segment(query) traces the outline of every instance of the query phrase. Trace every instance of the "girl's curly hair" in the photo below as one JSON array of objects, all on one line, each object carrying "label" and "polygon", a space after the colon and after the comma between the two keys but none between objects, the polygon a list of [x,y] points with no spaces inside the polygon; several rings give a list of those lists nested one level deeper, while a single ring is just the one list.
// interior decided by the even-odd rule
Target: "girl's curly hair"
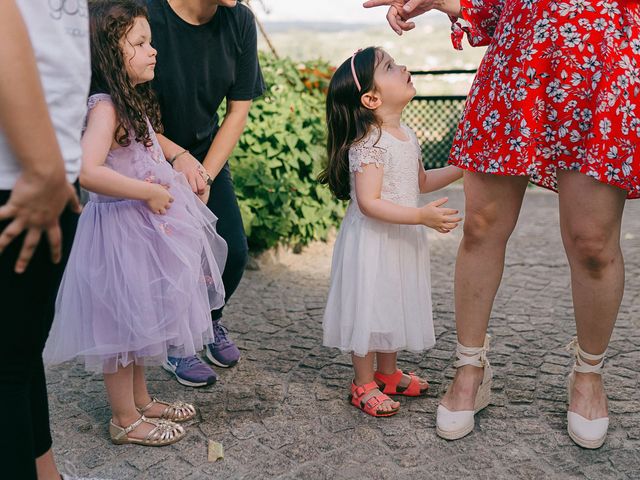
[{"label": "girl's curly hair", "polygon": [[152,145],[147,123],[147,117],[155,131],[163,132],[159,106],[149,82],[133,85],[126,71],[124,51],[121,46],[122,41],[133,26],[137,17],[148,19],[146,8],[133,0],[89,0],[91,62],[92,66],[91,93],[109,93],[115,107],[119,122],[114,135],[114,140],[121,146],[125,147],[131,144],[129,129],[133,132],[136,141],[148,146]]}]

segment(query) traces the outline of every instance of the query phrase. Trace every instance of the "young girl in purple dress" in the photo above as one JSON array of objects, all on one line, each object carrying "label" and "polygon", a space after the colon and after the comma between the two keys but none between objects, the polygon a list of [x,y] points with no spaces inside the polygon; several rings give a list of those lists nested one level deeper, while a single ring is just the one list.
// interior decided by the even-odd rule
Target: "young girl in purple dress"
[{"label": "young girl in purple dress", "polygon": [[154,130],[161,131],[159,112],[148,83],[154,76],[156,52],[151,45],[151,33],[144,8],[129,0],[108,0],[90,3],[92,83],[86,129],[83,136],[83,161],[80,182],[90,193],[90,199],[81,216],[71,254],[58,295],[55,320],[44,354],[46,363],[59,363],[80,356],[88,370],[102,372],[112,412],[109,431],[113,442],[158,446],[174,443],[185,436],[185,430],[176,423],[193,419],[196,408],[183,402],[169,403],[152,398],[147,391],[143,366],[163,364],[168,348],[177,349],[186,356],[192,355],[213,339],[210,312],[224,304],[224,290],[221,278],[227,251],[226,243],[215,231],[216,218],[192,192],[183,175],[175,172],[168,163],[157,141]]}]

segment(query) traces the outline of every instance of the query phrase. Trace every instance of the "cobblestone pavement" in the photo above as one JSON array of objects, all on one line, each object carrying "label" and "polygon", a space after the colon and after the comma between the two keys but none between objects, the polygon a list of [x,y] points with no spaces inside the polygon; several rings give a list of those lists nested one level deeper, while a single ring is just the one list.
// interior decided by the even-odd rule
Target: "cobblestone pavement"
[{"label": "cobblestone pavement", "polygon": [[[435,436],[434,421],[437,400],[453,374],[452,357],[455,344],[452,291],[454,262],[460,233],[433,237],[431,254],[436,348],[421,355],[401,354],[401,367],[426,375],[432,384],[428,399],[401,399],[402,414],[386,419],[373,419],[351,407],[346,400],[352,374],[349,357],[321,347],[321,323],[330,265],[331,245],[314,245],[299,255],[285,254],[276,262],[264,262],[260,270],[248,271],[224,318],[243,351],[242,363],[230,370],[218,369],[222,380],[214,387],[196,390],[182,387],[158,367],[148,371],[150,390],[161,398],[189,400],[199,406],[199,418],[188,426],[189,436],[177,445],[158,449],[110,444],[107,433],[109,411],[101,378],[84,373],[80,365],[63,365],[48,371],[55,453],[62,467],[77,474],[108,479],[239,479],[270,478],[301,479],[402,478],[411,479],[640,479],[640,397],[638,390],[640,360],[640,201],[627,204],[622,240],[627,264],[626,292],[609,352],[605,376],[610,402],[611,428],[604,448],[590,452],[573,445],[566,433],[566,376],[572,361],[564,348],[574,333],[568,270],[559,235],[556,195],[534,189],[528,191],[519,225],[509,244],[506,273],[496,301],[489,331],[494,336],[490,356],[495,372],[493,403],[477,417],[475,432],[462,440],[450,443]],[[224,444],[225,460],[207,463],[207,439]],[[462,190],[450,189],[450,204],[462,207]]]}]

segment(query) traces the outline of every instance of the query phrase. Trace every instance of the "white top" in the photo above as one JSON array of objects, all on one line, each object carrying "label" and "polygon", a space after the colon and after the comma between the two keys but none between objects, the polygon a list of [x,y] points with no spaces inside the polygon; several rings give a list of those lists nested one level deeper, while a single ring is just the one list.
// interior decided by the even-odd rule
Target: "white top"
[{"label": "white top", "polygon": [[384,168],[383,184],[381,190],[381,198],[403,206],[417,207],[419,199],[419,170],[422,166],[422,156],[420,146],[413,130],[402,123],[401,127],[407,137],[406,141],[401,140],[384,130],[373,129],[361,141],[354,144],[350,147],[349,154],[351,192],[351,202],[358,204],[355,192],[355,173],[362,171],[363,166],[372,163]]},{"label": "white top", "polygon": [[[30,36],[51,118],[64,159],[68,181],[73,182],[77,179],[80,168],[81,155],[80,138],[83,121],[86,114],[86,104],[91,78],[89,41],[88,13],[86,0],[63,1],[53,2],[46,0],[17,0],[17,4],[22,14]],[[20,174],[21,168],[9,146],[3,133],[0,128],[0,190],[11,190]],[[24,135],[33,135],[27,131]]]}]

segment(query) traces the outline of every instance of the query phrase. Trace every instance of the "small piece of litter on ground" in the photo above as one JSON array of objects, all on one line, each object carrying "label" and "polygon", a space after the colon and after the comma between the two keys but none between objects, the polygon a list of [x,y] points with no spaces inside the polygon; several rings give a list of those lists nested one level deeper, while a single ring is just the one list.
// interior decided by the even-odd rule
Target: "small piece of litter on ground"
[{"label": "small piece of litter on ground", "polygon": [[627,240],[631,240],[635,239],[635,235],[631,233],[627,233],[624,235],[624,239]]},{"label": "small piece of litter on ground", "polygon": [[221,443],[210,440],[208,442],[208,461],[212,463],[218,461],[216,460],[224,459],[224,451],[223,446]]}]

